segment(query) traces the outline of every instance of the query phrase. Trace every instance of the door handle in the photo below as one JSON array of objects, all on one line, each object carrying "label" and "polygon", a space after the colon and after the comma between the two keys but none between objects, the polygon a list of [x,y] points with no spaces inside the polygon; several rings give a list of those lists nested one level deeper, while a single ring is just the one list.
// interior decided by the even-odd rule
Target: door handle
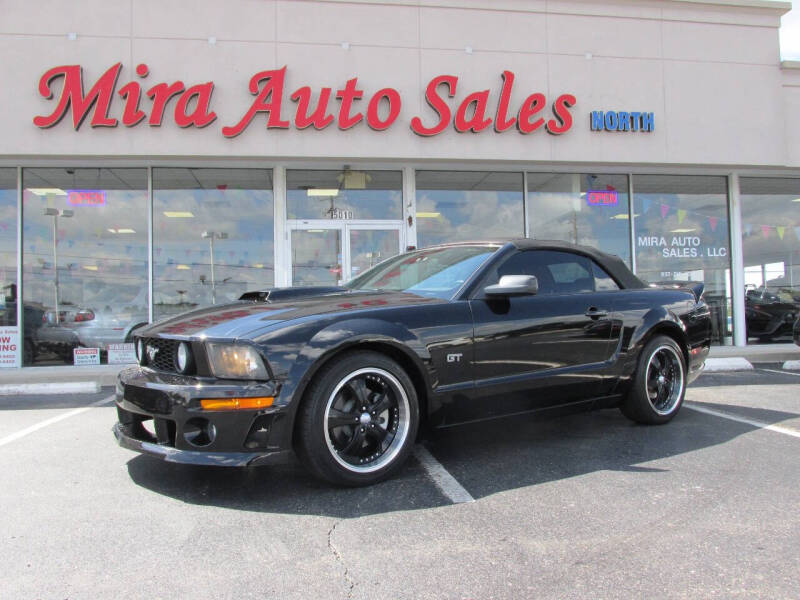
[{"label": "door handle", "polygon": [[591,307],[586,310],[585,315],[589,317],[594,319],[602,317],[606,317],[608,315],[607,311],[598,309],[594,307]]}]

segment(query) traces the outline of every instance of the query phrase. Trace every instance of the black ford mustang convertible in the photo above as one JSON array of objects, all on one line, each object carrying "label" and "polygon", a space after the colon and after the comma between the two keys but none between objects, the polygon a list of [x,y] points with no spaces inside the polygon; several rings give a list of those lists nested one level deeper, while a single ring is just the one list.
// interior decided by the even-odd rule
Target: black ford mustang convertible
[{"label": "black ford mustang convertible", "polygon": [[139,365],[120,372],[116,397],[119,419],[113,431],[122,446],[177,463],[238,466],[267,464],[282,460],[293,450],[312,473],[336,484],[363,485],[383,479],[398,469],[410,452],[421,426],[431,429],[513,413],[619,406],[626,416],[643,424],[665,424],[680,410],[687,384],[699,374],[709,349],[711,327],[709,310],[702,297],[702,284],[676,289],[650,288],[632,274],[620,259],[589,248],[556,242],[523,240],[442,245],[400,255],[373,267],[344,287],[272,289],[244,294],[238,302],[193,311],[138,330],[135,340]]}]

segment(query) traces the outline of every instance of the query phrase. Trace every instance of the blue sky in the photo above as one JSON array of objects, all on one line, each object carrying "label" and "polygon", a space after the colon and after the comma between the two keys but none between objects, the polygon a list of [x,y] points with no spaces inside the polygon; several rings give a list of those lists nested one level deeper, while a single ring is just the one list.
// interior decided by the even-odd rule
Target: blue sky
[{"label": "blue sky", "polygon": [[793,8],[790,12],[783,16],[780,34],[781,56],[782,60],[800,60],[800,1],[796,0],[792,2]]}]

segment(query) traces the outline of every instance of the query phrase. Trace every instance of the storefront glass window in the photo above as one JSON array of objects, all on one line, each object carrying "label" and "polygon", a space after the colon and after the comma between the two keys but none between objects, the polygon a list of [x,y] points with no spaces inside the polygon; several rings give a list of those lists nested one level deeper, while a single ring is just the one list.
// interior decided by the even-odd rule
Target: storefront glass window
[{"label": "storefront glass window", "polygon": [[154,274],[154,318],[159,319],[190,309],[235,300],[244,292],[269,287],[274,284],[273,221],[273,188],[271,171],[254,169],[217,169],[157,168],[153,171]]},{"label": "storefront glass window", "polygon": [[527,177],[528,183],[528,217],[530,237],[542,239],[560,240],[578,244],[591,246],[620,257],[630,265],[630,255],[628,177],[623,175],[529,173]]},{"label": "storefront glass window", "polygon": [[522,173],[478,171],[416,171],[417,236],[419,248],[447,242],[498,238],[524,237],[523,178]]},{"label": "storefront glass window", "polygon": [[740,178],[740,189],[742,208],[742,223],[746,319],[748,342],[792,342],[792,326],[800,313],[800,178]]},{"label": "storefront glass window", "polygon": [[[147,173],[145,169],[39,168],[23,170],[23,290],[25,315],[25,348],[24,364],[90,364],[97,360],[106,361],[108,345],[122,343],[130,339],[131,329],[148,322],[147,265]],[[73,353],[78,346],[99,351],[83,350]]]},{"label": "storefront glass window", "polygon": [[17,234],[17,174],[16,169],[0,169],[0,287],[0,326],[15,326],[17,322],[16,308],[17,268],[17,256],[16,252]]},{"label": "storefront glass window", "polygon": [[732,327],[729,238],[729,224],[727,208],[727,182],[725,177],[697,176],[637,176],[633,176],[634,204],[634,226],[637,275],[647,282],[672,281],[703,281],[705,285],[705,299],[712,311],[712,342],[716,344],[731,344]]},{"label": "storefront glass window", "polygon": [[402,201],[402,171],[318,170],[287,170],[287,215],[289,219],[382,220],[399,220],[403,218]]}]

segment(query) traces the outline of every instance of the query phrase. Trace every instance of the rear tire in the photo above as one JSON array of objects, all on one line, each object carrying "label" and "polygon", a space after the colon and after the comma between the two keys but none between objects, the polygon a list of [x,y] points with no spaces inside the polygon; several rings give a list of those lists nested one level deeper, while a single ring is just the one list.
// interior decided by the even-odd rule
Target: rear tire
[{"label": "rear tire", "polygon": [[631,387],[621,407],[622,414],[636,422],[646,424],[663,424],[669,422],[678,412],[684,399],[686,386],[686,363],[681,347],[670,337],[661,335],[655,337],[646,344],[639,357],[637,368]]},{"label": "rear tire", "polygon": [[306,468],[316,476],[333,484],[349,486],[361,486],[373,484],[390,476],[400,468],[407,458],[415,441],[419,423],[418,401],[414,386],[407,374],[395,361],[384,355],[373,351],[357,351],[346,353],[334,359],[317,374],[305,394],[298,413],[295,439],[297,454]]}]

